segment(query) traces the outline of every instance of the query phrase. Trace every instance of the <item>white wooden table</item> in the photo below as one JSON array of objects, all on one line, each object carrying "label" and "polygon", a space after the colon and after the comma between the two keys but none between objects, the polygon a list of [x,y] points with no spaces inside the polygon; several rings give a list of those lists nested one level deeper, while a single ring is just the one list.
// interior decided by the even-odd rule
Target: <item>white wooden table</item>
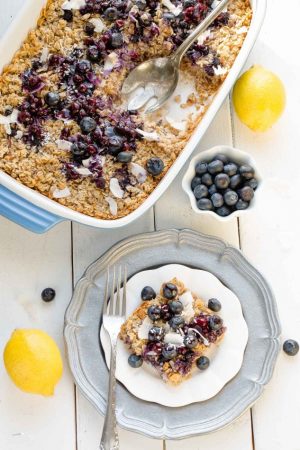
[{"label": "white wooden table", "polygon": [[[300,137],[299,114],[300,100],[299,77],[300,65],[298,44],[300,40],[300,0],[271,0],[269,6],[266,21],[259,39],[247,64],[260,63],[273,70],[282,78],[287,89],[288,103],[284,116],[272,130],[264,134],[254,134],[241,125],[232,112],[228,98],[201,143],[202,150],[218,144],[232,144],[251,153],[257,161],[266,181],[262,203],[251,216],[222,226],[217,221],[200,219],[193,213],[181,189],[182,171],[169,189],[153,209],[132,225],[121,230],[101,231],[66,222],[62,223],[44,235],[35,235],[0,217],[0,353],[13,330],[18,327],[34,327],[43,329],[55,338],[64,354],[63,329],[64,312],[72,295],[72,288],[87,266],[119,239],[136,233],[170,227],[187,227],[219,236],[242,249],[244,253],[268,278],[276,295],[283,328],[283,338],[291,337],[300,340],[300,302],[299,265],[300,240],[298,236],[300,219]],[[75,387],[65,359],[64,375],[53,398],[44,398],[25,394],[15,388],[9,379],[0,360],[0,450],[93,450],[98,448],[103,420]],[[299,383],[300,371],[300,357],[290,358],[281,353],[273,378],[259,402],[232,426],[212,435],[181,441],[154,441],[135,434],[120,430],[122,450],[203,450],[300,450],[299,429],[300,395]],[[3,34],[24,0],[0,0],[0,36]],[[47,305],[40,300],[40,292],[49,285],[57,290],[56,300]],[[294,11],[289,18],[288,11]]]}]

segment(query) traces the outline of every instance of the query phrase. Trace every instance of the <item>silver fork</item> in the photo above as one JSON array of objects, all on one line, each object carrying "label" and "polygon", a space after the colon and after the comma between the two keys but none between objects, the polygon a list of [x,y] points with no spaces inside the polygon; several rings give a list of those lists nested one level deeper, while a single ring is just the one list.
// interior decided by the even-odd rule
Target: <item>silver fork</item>
[{"label": "silver fork", "polygon": [[[113,274],[109,298],[110,275],[108,267],[107,273],[103,313],[103,326],[110,336],[111,346],[109,384],[106,415],[100,444],[100,450],[119,450],[119,439],[117,430],[116,413],[116,379],[115,375],[116,367],[116,353],[118,336],[121,326],[125,320],[126,308],[126,292],[127,272],[126,265],[123,270],[119,266],[117,284],[116,283],[116,267],[113,268]],[[123,293],[121,297],[120,291],[122,283],[122,271],[123,273]]]}]

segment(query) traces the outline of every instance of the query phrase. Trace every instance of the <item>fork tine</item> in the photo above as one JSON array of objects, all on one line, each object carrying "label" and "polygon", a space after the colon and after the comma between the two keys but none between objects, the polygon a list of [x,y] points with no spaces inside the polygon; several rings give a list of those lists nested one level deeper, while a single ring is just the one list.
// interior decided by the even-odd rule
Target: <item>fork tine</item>
[{"label": "fork tine", "polygon": [[113,315],[114,313],[114,309],[115,297],[114,292],[115,294],[115,274],[116,276],[115,265],[113,268],[113,274],[111,288],[111,292],[109,304],[109,315]]},{"label": "fork tine", "polygon": [[106,280],[106,282],[104,298],[103,311],[103,315],[106,314],[107,314],[108,296],[109,284],[109,266],[107,269]]},{"label": "fork tine", "polygon": [[121,307],[120,296],[120,292],[122,277],[122,268],[120,265],[118,273],[117,288],[117,294],[115,310],[115,315],[120,315]]},{"label": "fork tine", "polygon": [[124,269],[123,290],[122,307],[121,315],[124,317],[126,314],[126,294],[127,276],[127,267],[125,264]]}]

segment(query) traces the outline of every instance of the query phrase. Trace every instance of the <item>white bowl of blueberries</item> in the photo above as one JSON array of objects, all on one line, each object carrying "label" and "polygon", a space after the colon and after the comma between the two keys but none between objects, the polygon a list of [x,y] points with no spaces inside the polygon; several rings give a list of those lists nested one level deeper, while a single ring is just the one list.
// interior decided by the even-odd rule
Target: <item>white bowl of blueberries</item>
[{"label": "white bowl of blueberries", "polygon": [[221,145],[200,153],[191,160],[189,167],[183,178],[182,187],[189,197],[192,208],[197,214],[204,214],[213,216],[221,221],[226,221],[239,216],[253,209],[257,200],[257,194],[261,187],[262,180],[257,170],[255,162],[250,155],[233,147]]}]

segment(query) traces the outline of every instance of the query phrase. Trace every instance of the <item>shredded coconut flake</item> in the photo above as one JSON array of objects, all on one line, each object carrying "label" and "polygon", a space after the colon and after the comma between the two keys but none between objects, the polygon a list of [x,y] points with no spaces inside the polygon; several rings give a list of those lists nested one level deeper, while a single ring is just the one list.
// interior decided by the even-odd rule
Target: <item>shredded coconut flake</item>
[{"label": "shredded coconut flake", "polygon": [[54,189],[52,193],[53,197],[58,199],[68,197],[72,194],[71,193],[68,187],[65,188],[61,190],[57,188]]},{"label": "shredded coconut flake", "polygon": [[112,70],[118,61],[118,56],[116,52],[111,52],[107,57],[105,60],[104,66],[104,70],[107,71],[108,71]]},{"label": "shredded coconut flake", "polygon": [[57,141],[56,139],[56,144],[59,150],[61,150],[70,151],[72,146],[72,143],[68,141],[59,139]]},{"label": "shredded coconut flake", "polygon": [[214,68],[214,72],[216,76],[221,76],[227,73],[227,69],[219,65],[218,67],[214,67],[213,70]]},{"label": "shredded coconut flake", "polygon": [[169,0],[162,0],[162,4],[169,9],[169,11],[173,13],[176,17],[177,16],[181,13],[183,9],[182,5],[178,5],[177,7]]},{"label": "shredded coconut flake", "polygon": [[86,5],[86,1],[84,0],[67,0],[63,3],[62,8],[64,10],[78,10],[82,8]]},{"label": "shredded coconut flake", "polygon": [[180,131],[185,131],[186,129],[186,121],[177,121],[173,119],[173,118],[169,116],[165,116],[165,120],[168,122],[171,127]]},{"label": "shredded coconut flake", "polygon": [[159,137],[158,133],[156,131],[152,132],[148,132],[137,128],[136,130],[138,134],[140,134],[145,140],[152,141],[159,141],[160,138]]},{"label": "shredded coconut flake", "polygon": [[49,55],[49,48],[47,47],[43,47],[40,58],[40,63],[43,64],[47,62]]},{"label": "shredded coconut flake", "polygon": [[0,123],[1,125],[5,125],[13,123],[16,123],[17,121],[18,116],[19,112],[17,109],[13,109],[12,113],[10,115],[6,116],[0,115]]},{"label": "shredded coconut flake", "polygon": [[179,334],[174,332],[169,332],[171,333],[167,333],[164,338],[164,342],[166,343],[175,345],[176,347],[180,347],[184,344],[184,340],[183,336]]},{"label": "shredded coconut flake", "polygon": [[119,182],[117,178],[111,178],[110,181],[110,191],[114,197],[122,199],[124,195],[124,190],[121,189]]},{"label": "shredded coconut flake", "polygon": [[95,29],[93,30],[97,33],[100,33],[106,29],[106,26],[103,21],[99,18],[93,18],[88,21],[93,25],[94,25]]},{"label": "shredded coconut flake", "polygon": [[21,139],[23,136],[23,132],[20,130],[18,130],[15,137],[17,139]]},{"label": "shredded coconut flake", "polygon": [[130,166],[130,170],[132,174],[133,175],[134,175],[139,183],[144,183],[147,177],[147,172],[143,167],[136,163],[131,163]]},{"label": "shredded coconut flake", "polygon": [[109,205],[109,208],[112,215],[116,216],[117,215],[118,207],[117,209],[117,204],[116,200],[111,197],[107,196],[109,197],[106,197],[105,199]]},{"label": "shredded coconut flake", "polygon": [[206,31],[202,33],[199,37],[197,41],[199,45],[203,45],[205,41],[211,37],[212,37],[212,34],[210,30],[206,30]]},{"label": "shredded coconut flake", "polygon": [[79,175],[84,176],[88,176],[92,175],[92,173],[88,168],[84,167],[75,167],[74,169]]},{"label": "shredded coconut flake", "polygon": [[240,28],[235,32],[238,34],[244,34],[248,32],[248,27],[244,26]]}]

